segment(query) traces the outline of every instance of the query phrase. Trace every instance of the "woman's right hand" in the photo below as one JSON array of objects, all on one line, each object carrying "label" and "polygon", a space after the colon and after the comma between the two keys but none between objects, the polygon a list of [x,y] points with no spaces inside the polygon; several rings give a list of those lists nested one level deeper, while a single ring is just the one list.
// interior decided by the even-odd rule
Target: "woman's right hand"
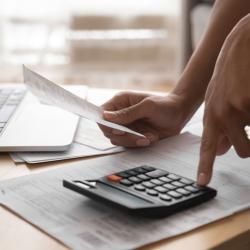
[{"label": "woman's right hand", "polygon": [[250,142],[246,133],[245,128],[250,125],[250,86],[249,82],[250,76],[250,61],[248,54],[250,47],[250,13],[237,24],[226,40],[216,63],[213,76],[210,82],[206,93],[204,118],[203,122],[204,126],[200,151],[200,158],[197,177],[197,181],[199,185],[207,185],[210,181],[212,177],[213,165],[216,155],[221,155],[227,152],[233,146],[238,156],[243,158],[250,157]]},{"label": "woman's right hand", "polygon": [[192,114],[187,109],[188,105],[185,104],[184,98],[175,94],[170,94],[165,97],[133,92],[122,92],[116,95],[102,106],[103,110],[103,115],[105,119],[111,122],[126,126],[146,136],[144,138],[137,136],[103,126],[100,126],[105,136],[110,139],[112,144],[127,147],[141,147],[148,146],[152,143],[164,138],[178,134],[182,129]]}]

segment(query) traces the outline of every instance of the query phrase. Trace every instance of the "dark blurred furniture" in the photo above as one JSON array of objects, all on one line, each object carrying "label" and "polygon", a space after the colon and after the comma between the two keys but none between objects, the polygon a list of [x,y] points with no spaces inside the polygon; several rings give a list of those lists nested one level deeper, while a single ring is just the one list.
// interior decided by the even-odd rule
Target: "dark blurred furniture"
[{"label": "dark blurred furniture", "polygon": [[209,17],[213,4],[216,0],[182,0],[181,13],[181,40],[182,38],[181,45],[182,43],[181,52],[181,68],[184,68],[199,40],[208,22]]}]

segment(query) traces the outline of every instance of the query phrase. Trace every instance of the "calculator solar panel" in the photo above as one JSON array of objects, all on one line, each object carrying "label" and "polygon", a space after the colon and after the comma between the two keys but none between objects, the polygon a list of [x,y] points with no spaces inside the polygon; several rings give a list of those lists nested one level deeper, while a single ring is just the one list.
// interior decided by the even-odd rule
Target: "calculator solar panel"
[{"label": "calculator solar panel", "polygon": [[205,187],[197,186],[194,181],[167,171],[150,166],[142,166],[105,176],[97,180],[64,180],[63,185],[67,188],[93,199],[106,204],[112,205],[127,211],[135,215],[150,217],[161,217],[166,216],[202,203],[211,199],[216,196],[217,191],[209,187]]}]

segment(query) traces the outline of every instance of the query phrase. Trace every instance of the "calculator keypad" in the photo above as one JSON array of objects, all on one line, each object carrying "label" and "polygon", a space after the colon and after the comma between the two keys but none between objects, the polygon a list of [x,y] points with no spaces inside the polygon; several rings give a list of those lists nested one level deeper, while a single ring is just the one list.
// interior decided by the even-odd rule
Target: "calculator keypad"
[{"label": "calculator keypad", "polygon": [[202,188],[202,187],[197,186],[194,181],[186,178],[181,177],[177,175],[160,169],[156,169],[150,166],[142,166],[136,168],[125,171],[107,176],[107,180],[112,182],[114,184],[118,184],[138,192],[161,200],[165,202],[170,202],[194,195],[198,194]]}]

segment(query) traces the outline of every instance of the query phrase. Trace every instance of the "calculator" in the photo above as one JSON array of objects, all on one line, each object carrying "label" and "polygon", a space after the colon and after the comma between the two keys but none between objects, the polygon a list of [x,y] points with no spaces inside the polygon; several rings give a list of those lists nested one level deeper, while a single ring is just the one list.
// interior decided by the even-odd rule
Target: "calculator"
[{"label": "calculator", "polygon": [[134,215],[149,217],[163,217],[202,203],[211,199],[216,196],[217,192],[215,189],[208,187],[203,187],[199,186],[192,180],[176,174],[155,167],[143,165],[124,171],[110,174],[97,180],[63,180],[63,186],[78,193],[88,197],[99,202],[122,209]]}]

